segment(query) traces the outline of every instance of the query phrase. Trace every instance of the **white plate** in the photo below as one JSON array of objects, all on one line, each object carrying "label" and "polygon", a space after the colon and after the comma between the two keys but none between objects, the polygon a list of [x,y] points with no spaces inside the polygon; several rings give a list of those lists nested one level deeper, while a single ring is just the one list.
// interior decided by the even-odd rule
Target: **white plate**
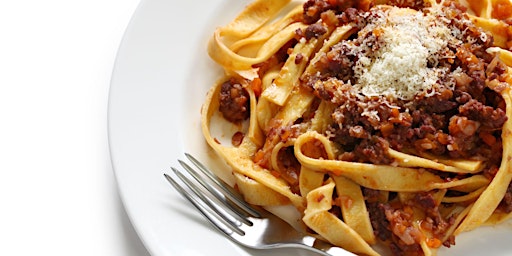
[{"label": "white plate", "polygon": [[[177,165],[176,159],[183,158],[183,152],[189,152],[206,161],[215,157],[204,143],[199,126],[199,111],[206,92],[215,80],[221,75],[221,71],[207,56],[206,43],[216,27],[228,23],[249,1],[231,0],[193,0],[181,1],[159,0],[143,0],[129,25],[119,50],[112,78],[109,105],[109,138],[112,160],[121,196],[129,216],[137,232],[150,253],[155,256],[172,255],[270,255],[297,254],[297,252],[281,250],[270,252],[247,250],[233,244],[216,231],[183,199],[172,189],[163,176],[163,172],[170,172],[169,167]],[[441,255],[510,255],[512,251],[512,224],[506,224],[499,227],[482,229],[458,237],[456,246],[448,250],[442,250]]]}]

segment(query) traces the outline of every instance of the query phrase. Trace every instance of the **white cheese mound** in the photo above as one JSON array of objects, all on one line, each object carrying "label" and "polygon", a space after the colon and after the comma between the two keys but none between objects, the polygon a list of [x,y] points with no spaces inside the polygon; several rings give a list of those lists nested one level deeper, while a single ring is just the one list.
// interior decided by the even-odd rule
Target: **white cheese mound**
[{"label": "white cheese mound", "polygon": [[406,100],[410,100],[416,95],[422,93],[428,94],[433,92],[432,88],[446,70],[435,68],[441,51],[446,47],[448,42],[454,38],[449,28],[432,14],[426,14],[409,9],[392,7],[388,9],[380,10],[371,19],[369,24],[359,32],[359,37],[367,38],[368,43],[364,42],[358,46],[352,45],[354,51],[358,52],[359,58],[353,67],[356,80],[355,88],[367,96],[387,96]]}]

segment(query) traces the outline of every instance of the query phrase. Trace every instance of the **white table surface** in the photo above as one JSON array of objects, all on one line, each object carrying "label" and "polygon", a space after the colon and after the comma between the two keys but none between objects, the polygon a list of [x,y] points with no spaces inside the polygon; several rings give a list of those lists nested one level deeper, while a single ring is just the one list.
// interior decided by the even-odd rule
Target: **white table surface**
[{"label": "white table surface", "polygon": [[107,130],[107,106],[110,78],[117,50],[124,32],[138,4],[139,0],[18,0],[0,2],[0,255],[109,255],[143,256],[148,254],[133,229],[120,200],[109,156]]}]

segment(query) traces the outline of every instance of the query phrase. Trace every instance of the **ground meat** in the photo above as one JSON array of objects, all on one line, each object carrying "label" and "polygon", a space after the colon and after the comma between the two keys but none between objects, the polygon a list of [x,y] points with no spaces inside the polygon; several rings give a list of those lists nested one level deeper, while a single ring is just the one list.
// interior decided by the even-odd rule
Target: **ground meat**
[{"label": "ground meat", "polygon": [[453,97],[454,93],[453,91],[446,87],[439,87],[436,94],[431,96],[432,97],[427,97],[423,98],[416,102],[418,109],[422,109],[422,111],[429,113],[443,113],[452,110],[456,108],[458,104],[455,102]]},{"label": "ground meat", "polygon": [[308,0],[303,6],[303,19],[306,24],[311,24],[315,23],[320,19],[323,12],[329,11],[333,11],[335,14],[340,15],[346,11],[347,9],[367,11],[374,5],[373,0],[331,0],[327,1],[323,0]]},{"label": "ground meat", "polygon": [[452,137],[452,142],[450,144],[448,149],[454,153],[458,153],[458,157],[468,157],[473,154],[477,147],[477,143],[480,137],[474,136],[480,126],[480,123],[461,116],[456,115],[451,117],[450,122],[448,127],[449,133]]},{"label": "ground meat", "polygon": [[382,241],[388,241],[392,235],[389,229],[389,221],[387,220],[380,202],[381,198],[381,192],[377,190],[370,189],[362,186],[362,190],[365,200],[366,204],[375,236]]},{"label": "ground meat", "polygon": [[[422,229],[431,231],[430,232],[434,236],[430,239],[437,239],[439,243],[443,240],[444,236],[447,231],[455,222],[455,216],[452,216],[446,219],[442,217],[440,209],[445,206],[436,202],[433,194],[437,191],[430,191],[428,192],[423,192],[415,194],[414,198],[409,202],[413,207],[417,207],[426,213],[426,217],[421,224]],[[454,238],[451,238],[444,242],[443,246],[449,247],[455,243]],[[441,244],[438,244],[439,247]]]},{"label": "ground meat", "polygon": [[354,24],[358,27],[362,27],[365,23],[365,19],[362,18],[360,14],[363,13],[359,10],[354,8],[348,8],[340,15],[338,15],[338,20],[343,24],[353,23]]},{"label": "ground meat", "polygon": [[238,83],[233,79],[221,84],[221,90],[219,96],[219,101],[220,103],[219,110],[223,115],[225,119],[231,122],[236,123],[243,121],[249,117],[249,96],[247,92],[240,83]]},{"label": "ground meat", "polygon": [[[390,248],[393,255],[422,255],[422,251],[419,245],[419,242],[423,236],[418,228],[414,227],[414,208],[426,213],[425,219],[421,222],[421,229],[426,230],[433,235],[427,242],[433,247],[438,247],[442,245],[449,247],[455,243],[454,237],[450,237],[444,242],[444,235],[449,228],[454,224],[454,217],[445,220],[441,215],[439,210],[441,206],[435,200],[432,192],[421,192],[413,195],[408,199],[404,201],[395,199],[384,203],[369,202],[367,205],[372,223],[375,233],[379,239],[390,242]],[[362,193],[370,196],[373,194],[365,188]]]},{"label": "ground meat", "polygon": [[308,40],[315,37],[318,37],[326,33],[327,31],[327,29],[323,26],[320,24],[316,23],[307,27],[305,31],[305,36],[306,40]]},{"label": "ground meat", "polygon": [[332,7],[327,1],[317,0],[308,0],[303,6],[304,11],[303,12],[303,18],[305,23],[308,24],[312,24],[319,20],[322,13]]},{"label": "ground meat", "polygon": [[[421,238],[421,232],[416,228],[412,225],[413,219],[413,211],[411,207],[402,206],[395,208],[391,204],[387,203],[385,204],[381,204],[380,207],[384,212],[386,218],[390,224],[388,226],[390,230],[393,234],[393,242],[399,247],[401,251],[419,251],[422,249],[414,246],[418,246]],[[393,253],[396,255],[400,255],[401,254]]]},{"label": "ground meat", "polygon": [[460,115],[467,117],[472,120],[482,123],[482,128],[491,130],[500,129],[508,118],[504,110],[497,108],[496,109],[490,106],[487,106],[481,102],[474,99],[467,102],[459,107]]},{"label": "ground meat", "polygon": [[369,139],[363,140],[358,144],[355,147],[353,151],[356,157],[359,161],[368,162],[376,164],[390,164],[394,160],[389,157],[388,153],[389,143],[382,138],[377,136],[374,136]]},{"label": "ground meat", "polygon": [[281,150],[278,154],[278,162],[283,165],[280,168],[280,177],[287,181],[292,191],[297,194],[300,194],[299,182],[300,164],[296,158],[295,159],[294,151],[293,147],[288,147]]},{"label": "ground meat", "polygon": [[346,82],[350,80],[353,76],[354,72],[352,68],[355,62],[356,57],[350,50],[347,44],[342,43],[335,46],[326,54],[322,56],[319,61],[315,63],[315,67],[320,70],[322,70],[321,77],[335,77],[342,81]]},{"label": "ground meat", "polygon": [[389,221],[387,220],[383,210],[382,209],[382,204],[377,202],[372,202],[374,203],[367,203],[367,207],[370,217],[371,222],[374,232],[375,236],[380,240],[383,241],[389,241],[392,235],[391,231],[389,229]]},{"label": "ground meat", "polygon": [[424,7],[427,2],[428,1],[418,0],[389,0],[388,3],[390,5],[406,8],[410,8],[418,10]]}]

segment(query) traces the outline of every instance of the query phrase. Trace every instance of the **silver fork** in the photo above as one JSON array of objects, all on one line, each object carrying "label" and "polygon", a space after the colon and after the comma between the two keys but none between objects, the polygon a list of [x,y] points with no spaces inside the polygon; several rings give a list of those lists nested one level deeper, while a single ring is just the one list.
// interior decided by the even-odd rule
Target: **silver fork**
[{"label": "silver fork", "polygon": [[164,174],[165,177],[176,190],[196,207],[205,218],[217,229],[237,244],[254,249],[295,248],[305,249],[323,255],[355,255],[343,249],[330,245],[304,233],[299,232],[286,222],[261,208],[257,208],[245,202],[237,192],[215,175],[190,154],[185,154],[195,168],[183,161],[178,160],[181,166],[194,178],[194,182],[176,168],[170,167],[176,175],[188,189],[179,184],[175,179],[168,174]]}]

